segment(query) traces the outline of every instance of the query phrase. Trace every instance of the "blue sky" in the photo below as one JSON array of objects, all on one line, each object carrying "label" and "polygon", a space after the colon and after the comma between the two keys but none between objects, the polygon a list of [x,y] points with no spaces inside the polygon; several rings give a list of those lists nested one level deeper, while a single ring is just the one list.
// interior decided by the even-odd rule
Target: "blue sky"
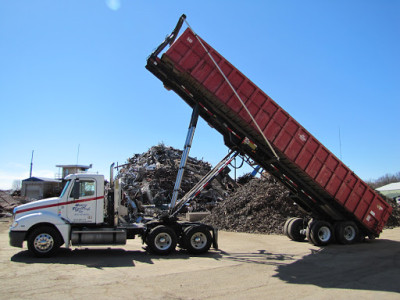
[{"label": "blue sky", "polygon": [[[145,69],[146,58],[172,30],[181,14],[185,13],[190,24],[197,33],[260,87],[356,173],[365,180],[377,178],[387,173],[394,173],[400,170],[399,114],[400,110],[400,1],[380,1],[173,1],[95,0],[21,1],[0,0],[0,100],[2,113],[0,120],[0,188],[10,188],[13,180],[28,178],[32,150],[34,150],[33,176],[52,177],[58,171],[55,164],[93,164],[93,171],[108,175],[111,162],[123,163],[135,153],[141,153],[160,142],[178,148],[183,147],[191,110],[177,95],[164,89],[161,82]],[[216,164],[227,152],[221,136],[200,120],[190,155]]]}]

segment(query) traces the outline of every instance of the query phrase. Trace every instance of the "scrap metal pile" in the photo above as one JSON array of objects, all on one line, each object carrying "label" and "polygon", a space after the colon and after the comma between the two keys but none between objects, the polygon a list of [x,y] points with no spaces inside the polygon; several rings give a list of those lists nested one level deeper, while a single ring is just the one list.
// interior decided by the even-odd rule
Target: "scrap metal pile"
[{"label": "scrap metal pile", "polygon": [[[143,205],[153,205],[161,209],[170,203],[177,174],[182,153],[182,151],[160,144],[161,145],[151,147],[147,152],[133,155],[122,168],[119,172],[118,177],[122,179],[122,188],[132,200],[136,200]],[[208,189],[204,190],[191,204],[196,211],[203,211],[211,209],[218,202],[223,200],[227,195],[230,180],[226,178],[211,183]],[[179,198],[185,194],[205,175],[211,170],[211,165],[207,162],[190,157],[188,158],[179,194]]]},{"label": "scrap metal pile", "polygon": [[265,175],[261,179],[255,178],[244,184],[235,191],[213,210],[212,214],[202,221],[222,230],[253,233],[281,234],[283,225],[288,217],[299,217],[305,216],[304,212],[299,209],[289,197],[289,191],[269,175]]},{"label": "scrap metal pile", "polygon": [[[285,221],[291,217],[306,217],[306,215],[289,197],[289,191],[272,177],[267,175],[261,179],[255,178],[242,185],[234,192],[229,196],[217,207],[211,212],[213,213],[203,221],[222,230],[253,233],[282,234]],[[387,202],[393,207],[393,211],[386,225],[386,229],[400,226],[400,207],[394,200],[385,197]]]},{"label": "scrap metal pile", "polygon": [[394,199],[390,198],[387,197],[381,194],[382,197],[392,206],[393,210],[391,215],[388,220],[385,227],[388,228],[400,227],[400,207],[396,201]]},{"label": "scrap metal pile", "polygon": [[13,196],[8,192],[10,191],[4,191],[0,190],[0,217],[11,216],[11,215],[13,208],[19,205],[27,202],[25,198],[26,197],[17,196]]}]

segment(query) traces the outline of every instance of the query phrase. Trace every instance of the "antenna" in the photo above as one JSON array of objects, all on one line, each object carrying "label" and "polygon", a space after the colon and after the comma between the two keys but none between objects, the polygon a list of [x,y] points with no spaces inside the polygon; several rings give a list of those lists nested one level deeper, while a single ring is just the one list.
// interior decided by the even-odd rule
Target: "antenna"
[{"label": "antenna", "polygon": [[78,144],[77,156],[76,165],[78,165],[79,156],[80,144]]},{"label": "antenna", "polygon": [[34,150],[32,150],[32,153],[30,167],[30,173],[29,178],[33,177],[32,176],[32,174],[33,160]]}]

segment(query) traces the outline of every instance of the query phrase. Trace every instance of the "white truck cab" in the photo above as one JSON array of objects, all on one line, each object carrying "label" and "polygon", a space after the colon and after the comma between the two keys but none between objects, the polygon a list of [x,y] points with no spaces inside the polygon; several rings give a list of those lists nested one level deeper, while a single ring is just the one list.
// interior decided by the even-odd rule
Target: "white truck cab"
[{"label": "white truck cab", "polygon": [[[45,199],[28,203],[14,208],[13,213],[13,220],[10,230],[10,245],[17,247],[22,247],[23,241],[27,239],[30,250],[46,252],[49,247],[65,244],[69,248],[72,225],[83,224],[102,224],[104,220],[105,197],[104,192],[104,175],[88,174],[73,174],[66,177],[66,182],[62,192],[59,197]],[[32,233],[41,232],[34,238],[32,238]],[[57,230],[58,234],[54,234]]]},{"label": "white truck cab", "polygon": [[85,174],[72,174],[66,177],[66,183],[59,197],[44,199],[15,207],[13,211],[13,221],[9,231],[10,245],[16,247],[22,248],[25,240],[29,249],[36,257],[48,257],[53,255],[61,245],[65,244],[65,247],[89,245],[125,245],[127,239],[133,239],[137,235],[141,236],[151,252],[158,254],[168,254],[173,251],[179,242],[180,247],[197,254],[207,252],[212,244],[217,248],[217,231],[210,226],[198,223],[188,222],[178,222],[176,217],[166,216],[158,218],[136,218],[137,206],[128,196],[123,194],[121,190],[119,180],[112,181],[112,189],[105,190],[103,175]]}]

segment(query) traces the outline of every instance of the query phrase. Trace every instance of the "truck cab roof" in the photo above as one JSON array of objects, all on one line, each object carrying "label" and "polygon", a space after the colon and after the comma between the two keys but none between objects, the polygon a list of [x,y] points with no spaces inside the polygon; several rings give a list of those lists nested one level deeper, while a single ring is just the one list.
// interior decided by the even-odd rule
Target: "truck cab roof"
[{"label": "truck cab roof", "polygon": [[96,178],[96,180],[104,180],[104,176],[103,175],[88,173],[78,173],[74,174],[71,174],[65,177],[65,180],[71,180],[77,178]]}]

